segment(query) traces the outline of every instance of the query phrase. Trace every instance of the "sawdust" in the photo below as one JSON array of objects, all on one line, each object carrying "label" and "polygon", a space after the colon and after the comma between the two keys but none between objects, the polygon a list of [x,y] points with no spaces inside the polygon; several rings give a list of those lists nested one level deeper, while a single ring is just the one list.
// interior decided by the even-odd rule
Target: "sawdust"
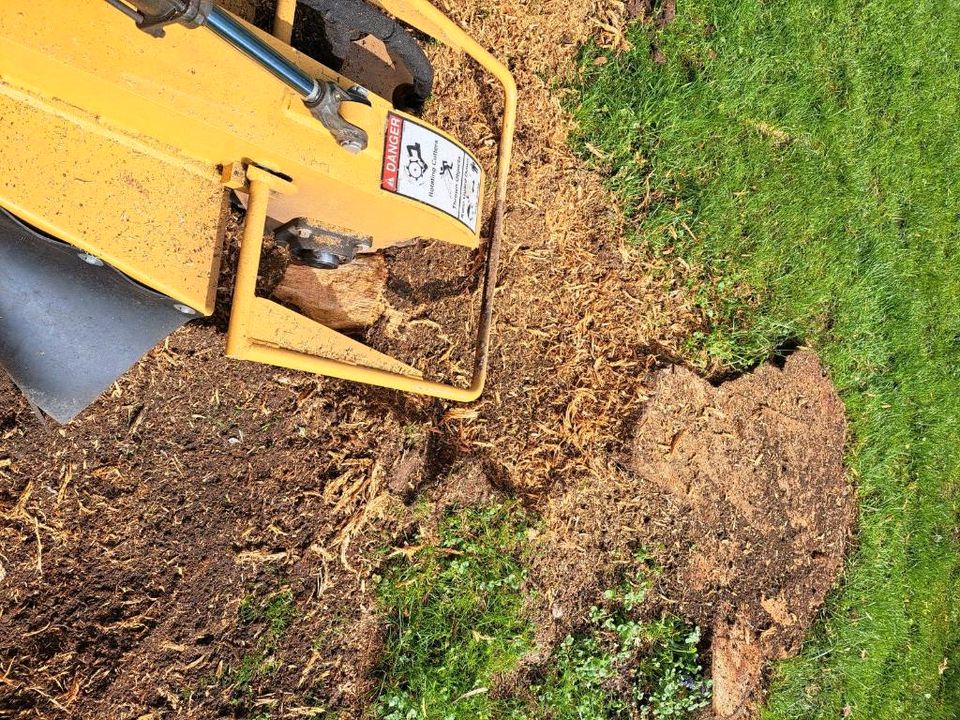
[{"label": "sawdust", "polygon": [[715,699],[719,717],[731,717],[755,704],[766,663],[795,653],[840,571],[855,510],[854,492],[845,479],[842,457],[845,437],[844,408],[813,352],[800,351],[790,355],[782,369],[770,364],[716,388],[684,368],[673,367],[658,371],[647,380],[650,396],[634,429],[632,448],[626,454],[609,458],[605,472],[582,477],[548,501],[544,510],[545,530],[533,568],[536,582],[546,590],[536,611],[542,646],[551,647],[582,616],[600,588],[612,586],[635,552],[642,548],[660,569],[649,613],[672,612],[712,631]]},{"label": "sawdust", "polygon": [[[497,460],[520,493],[543,493],[562,478],[600,470],[610,449],[620,446],[643,399],[642,380],[651,366],[683,356],[681,343],[705,323],[682,287],[690,269],[678,260],[656,258],[625,242],[623,214],[599,177],[574,156],[567,140],[573,124],[563,107],[564,85],[575,78],[577,49],[591,39],[613,46],[622,45],[623,7],[618,3],[561,4],[472,2],[443,7],[511,67],[520,89],[519,114],[505,225],[504,249],[496,300],[496,340],[492,352],[489,388],[480,402],[451,424],[465,446],[480,449],[497,445]],[[479,298],[479,253],[473,257],[435,242],[398,251],[391,267],[393,301],[420,322],[401,329],[399,337],[375,330],[370,339],[375,346],[418,363],[442,378],[460,382],[469,377]],[[428,108],[428,118],[477,149],[488,178],[495,176],[500,107],[496,87],[463,56],[436,46],[431,55],[438,70],[436,99]],[[485,207],[493,206],[489,191]]]},{"label": "sawdust", "polygon": [[[705,324],[686,290],[688,267],[625,244],[622,213],[600,178],[575,157],[567,143],[572,121],[563,109],[564,83],[575,77],[577,49],[589,39],[622,48],[625,7],[617,2],[556,3],[471,1],[440,6],[512,68],[521,92],[488,391],[473,407],[456,406],[225,359],[221,348],[230,292],[229,268],[222,281],[214,320],[187,327],[146,357],[78,420],[62,428],[46,427],[6,380],[0,380],[0,627],[0,713],[46,717],[230,716],[268,711],[279,717],[301,717],[320,706],[359,718],[373,688],[381,632],[369,581],[381,559],[374,550],[400,542],[416,523],[407,505],[426,493],[437,506],[483,502],[510,492],[544,515],[542,558],[552,557],[554,573],[533,564],[534,580],[561,610],[562,624],[539,617],[542,651],[581,615],[639,542],[656,549],[663,571],[657,594],[662,605],[725,637],[746,638],[726,655],[739,708],[756,697],[756,656],[766,660],[794,649],[838,570],[852,500],[838,477],[837,404],[811,370],[784,389],[787,400],[809,383],[828,421],[803,413],[781,449],[795,453],[797,434],[820,438],[830,462],[810,468],[819,498],[763,483],[762,498],[797,525],[761,526],[763,541],[782,551],[768,567],[734,557],[756,495],[738,496],[750,474],[737,475],[737,485],[704,484],[679,465],[662,478],[644,467],[660,451],[651,429],[691,425],[674,449],[689,458],[705,450],[693,439],[708,432],[696,408],[724,407],[729,390],[713,390],[689,374],[651,375],[651,371],[686,357],[682,342]],[[391,252],[388,298],[407,322],[371,330],[371,343],[421,362],[435,376],[461,381],[469,374],[481,255],[435,243]],[[456,54],[432,45],[438,88],[426,116],[477,151],[489,178],[495,174],[499,100],[492,84]],[[231,670],[262,649],[263,625],[238,621],[240,602],[289,587],[297,608],[296,624],[271,651],[279,667],[252,680],[248,696],[230,697]],[[284,264],[271,248],[260,285],[269,292]],[[719,448],[735,469],[752,435],[744,429],[741,444]],[[823,555],[799,558],[815,531],[825,534]],[[268,0],[260,0],[256,20],[269,22]],[[830,499],[838,501],[835,512],[816,515]],[[236,259],[233,244],[224,253],[228,269]],[[777,466],[772,454],[752,471]],[[674,395],[686,411],[662,403]]]}]

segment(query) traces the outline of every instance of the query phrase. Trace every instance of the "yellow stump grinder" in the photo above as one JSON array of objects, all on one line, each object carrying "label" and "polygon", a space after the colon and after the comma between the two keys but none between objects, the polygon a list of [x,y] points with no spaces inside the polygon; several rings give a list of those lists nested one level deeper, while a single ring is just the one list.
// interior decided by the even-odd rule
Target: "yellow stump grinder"
[{"label": "yellow stump grinder", "polygon": [[[506,184],[516,107],[516,88],[508,70],[426,0],[299,0],[322,25],[324,64],[290,46],[296,0],[278,0],[271,35],[205,0],[4,0],[0,20],[0,365],[34,404],[61,423],[73,418],[151,347],[187,320],[213,314],[229,200],[239,201],[245,209],[226,346],[228,356],[460,401],[478,398],[484,382]],[[484,177],[476,157],[455,139],[417,117],[432,88],[433,70],[411,28],[467,54],[503,86],[503,113],[495,189],[472,384],[463,388],[428,380],[416,369],[255,292],[264,235],[269,230],[296,262],[333,269],[358,257],[420,237],[475,248],[480,246]],[[374,36],[409,80],[384,97],[340,73],[347,48],[356,38]]]}]

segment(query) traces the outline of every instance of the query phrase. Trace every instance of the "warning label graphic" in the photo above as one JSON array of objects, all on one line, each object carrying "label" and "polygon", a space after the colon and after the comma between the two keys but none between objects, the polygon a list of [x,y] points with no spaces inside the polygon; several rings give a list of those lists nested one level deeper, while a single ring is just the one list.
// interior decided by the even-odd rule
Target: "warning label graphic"
[{"label": "warning label graphic", "polygon": [[467,151],[427,127],[390,113],[387,122],[381,186],[385,190],[422,202],[456,218],[473,231],[477,232],[480,195],[480,167]]}]

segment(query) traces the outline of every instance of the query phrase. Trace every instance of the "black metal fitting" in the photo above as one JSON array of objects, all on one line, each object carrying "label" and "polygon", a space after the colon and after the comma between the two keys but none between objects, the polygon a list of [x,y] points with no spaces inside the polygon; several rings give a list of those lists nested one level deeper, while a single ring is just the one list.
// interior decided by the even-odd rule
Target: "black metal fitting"
[{"label": "black metal fitting", "polygon": [[304,102],[312,114],[331,132],[341,147],[353,153],[361,152],[368,146],[368,137],[365,130],[345,120],[340,114],[340,105],[345,102],[355,102],[367,105],[372,104],[362,88],[355,87],[345,90],[331,80],[319,85],[319,93],[317,99]]},{"label": "black metal fitting", "polygon": [[310,223],[306,218],[295,218],[277,228],[274,232],[274,237],[277,242],[287,246],[293,258],[303,264],[320,269],[335,269],[341,265],[351,262],[359,251],[369,249],[371,245],[371,238],[347,234]]}]

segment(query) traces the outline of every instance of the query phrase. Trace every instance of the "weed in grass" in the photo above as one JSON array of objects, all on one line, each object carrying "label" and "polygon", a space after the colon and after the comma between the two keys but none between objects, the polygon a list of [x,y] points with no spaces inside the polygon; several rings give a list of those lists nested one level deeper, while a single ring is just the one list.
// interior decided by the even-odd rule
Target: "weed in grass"
[{"label": "weed in grass", "polygon": [[[711,326],[690,342],[690,358],[736,370],[749,368],[792,338],[817,347],[846,404],[852,434],[847,462],[860,490],[861,509],[857,551],[848,565],[842,589],[828,601],[827,614],[800,657],[783,664],[776,673],[766,716],[773,718],[956,718],[960,656],[960,547],[957,479],[960,475],[960,256],[957,251],[960,234],[960,65],[960,1],[920,0],[905,6],[877,0],[800,3],[781,0],[693,0],[678,5],[676,21],[663,30],[638,25],[629,32],[633,50],[594,65],[595,49],[586,50],[577,116],[584,159],[597,165],[626,206],[634,242],[654,253],[677,254],[698,270],[691,282]],[[666,62],[658,65],[649,56],[652,41]]]},{"label": "weed in grass", "polygon": [[701,638],[699,628],[687,626],[676,618],[665,618],[652,623],[639,623],[621,615],[594,608],[591,617],[591,626],[585,633],[566,637],[552,656],[543,684],[534,688],[540,708],[539,715],[562,720],[626,720],[634,718],[688,718],[709,703],[711,681],[703,678],[703,668],[699,661],[698,648]]},{"label": "weed in grass", "polygon": [[699,659],[700,629],[686,625],[677,618],[665,617],[653,622],[641,622],[631,617],[631,612],[642,603],[649,588],[647,569],[641,558],[637,563],[640,570],[618,587],[604,592],[604,605],[592,607],[588,627],[580,633],[568,635],[558,646],[545,666],[542,678],[531,690],[537,709],[526,716],[548,717],[558,720],[632,720],[636,718],[688,718],[710,702],[711,681],[704,678],[704,671]]},{"label": "weed in grass", "polygon": [[374,712],[385,720],[411,720],[433,718],[452,720],[503,717],[510,704],[490,698],[489,689],[497,674],[510,670],[530,647],[531,627],[522,615],[521,585],[525,576],[520,556],[528,519],[517,505],[508,504],[488,508],[468,509],[450,514],[439,523],[437,543],[426,545],[410,556],[389,563],[376,587],[388,625],[384,654],[380,669],[382,681]]}]

